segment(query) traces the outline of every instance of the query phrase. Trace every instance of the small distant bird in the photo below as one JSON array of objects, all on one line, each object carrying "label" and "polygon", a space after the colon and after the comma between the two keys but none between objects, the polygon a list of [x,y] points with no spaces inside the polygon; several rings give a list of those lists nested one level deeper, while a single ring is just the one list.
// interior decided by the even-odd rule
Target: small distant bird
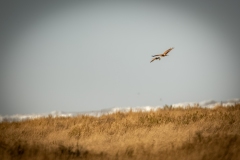
[{"label": "small distant bird", "polygon": [[154,55],[151,57],[159,57],[157,56],[161,57],[160,56],[162,57],[169,56],[167,55],[173,48],[174,50],[173,46],[172,48],[170,48],[163,53],[163,54]]},{"label": "small distant bird", "polygon": [[162,59],[158,56],[159,57],[154,57],[150,62],[150,63],[154,61],[155,60],[160,59],[158,60]]}]

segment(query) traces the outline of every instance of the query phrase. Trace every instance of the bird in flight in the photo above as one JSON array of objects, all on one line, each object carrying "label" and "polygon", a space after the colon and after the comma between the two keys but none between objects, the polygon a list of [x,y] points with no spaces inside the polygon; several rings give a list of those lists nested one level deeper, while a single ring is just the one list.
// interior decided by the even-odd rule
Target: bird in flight
[{"label": "bird in flight", "polygon": [[163,53],[162,54],[154,55],[151,57],[155,57],[159,56],[164,57],[169,55],[167,55],[173,48],[174,50],[173,46],[172,48],[170,48]]},{"label": "bird in flight", "polygon": [[155,60],[159,59],[160,60],[162,58],[158,57],[154,57],[150,62],[150,63],[154,61]]},{"label": "bird in flight", "polygon": [[167,55],[173,48],[174,50],[173,46],[172,48],[170,48],[163,53],[161,54],[154,55],[151,57],[155,57],[150,61],[150,63],[154,61],[155,60],[160,59],[158,60],[162,59],[159,57],[164,57],[169,55]]}]

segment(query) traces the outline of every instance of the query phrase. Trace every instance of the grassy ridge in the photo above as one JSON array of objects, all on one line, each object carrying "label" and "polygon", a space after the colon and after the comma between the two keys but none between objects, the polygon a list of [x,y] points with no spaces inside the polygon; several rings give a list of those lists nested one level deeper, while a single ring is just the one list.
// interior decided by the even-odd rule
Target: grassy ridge
[{"label": "grassy ridge", "polygon": [[54,118],[50,116],[46,118],[42,118],[20,122],[4,122],[0,123],[0,159],[82,159],[240,159],[240,104],[235,104],[237,105],[225,108],[220,106],[214,109],[206,109],[198,107],[194,107],[185,109],[181,108],[172,108],[166,107],[157,111],[143,112],[131,112],[123,113],[119,112],[99,117],[83,116],[63,118],[63,117]]}]

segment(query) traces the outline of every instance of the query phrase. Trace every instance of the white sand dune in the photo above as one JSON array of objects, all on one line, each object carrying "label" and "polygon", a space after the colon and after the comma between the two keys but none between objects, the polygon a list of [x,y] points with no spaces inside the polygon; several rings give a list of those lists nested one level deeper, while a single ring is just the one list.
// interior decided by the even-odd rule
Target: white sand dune
[{"label": "white sand dune", "polygon": [[[98,117],[105,114],[109,114],[114,113],[119,111],[122,112],[127,112],[131,110],[134,112],[139,111],[144,111],[146,112],[152,110],[156,110],[159,108],[163,108],[163,106],[145,106],[143,107],[118,107],[100,110],[99,111],[81,112],[70,112],[54,111],[50,112],[52,113],[38,114],[32,114],[20,115],[22,114],[11,115],[1,116],[0,114],[0,122],[5,121],[13,122],[14,121],[21,121],[25,120],[51,116],[54,117],[70,117],[80,115],[85,115],[96,116]],[[197,103],[195,102],[188,102],[173,104],[172,105],[173,108],[180,107],[184,107],[182,108],[189,107],[190,107],[198,105],[202,107],[210,108],[214,108],[216,106],[221,105],[225,107],[231,106],[240,103],[240,98],[235,98],[237,99],[230,99],[232,100],[218,102],[213,100],[208,100]]]}]

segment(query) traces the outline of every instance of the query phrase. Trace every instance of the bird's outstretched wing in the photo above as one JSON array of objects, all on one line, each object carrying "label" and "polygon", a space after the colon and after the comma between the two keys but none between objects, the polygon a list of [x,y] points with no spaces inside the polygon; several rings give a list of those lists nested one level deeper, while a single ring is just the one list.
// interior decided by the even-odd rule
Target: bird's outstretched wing
[{"label": "bird's outstretched wing", "polygon": [[172,48],[170,48],[163,53],[161,54],[151,56],[153,57],[162,56],[163,57],[167,55],[173,48],[174,50],[173,46]]},{"label": "bird's outstretched wing", "polygon": [[162,58],[158,57],[154,57],[150,62],[150,63],[154,61],[155,60],[159,59],[160,60]]}]

